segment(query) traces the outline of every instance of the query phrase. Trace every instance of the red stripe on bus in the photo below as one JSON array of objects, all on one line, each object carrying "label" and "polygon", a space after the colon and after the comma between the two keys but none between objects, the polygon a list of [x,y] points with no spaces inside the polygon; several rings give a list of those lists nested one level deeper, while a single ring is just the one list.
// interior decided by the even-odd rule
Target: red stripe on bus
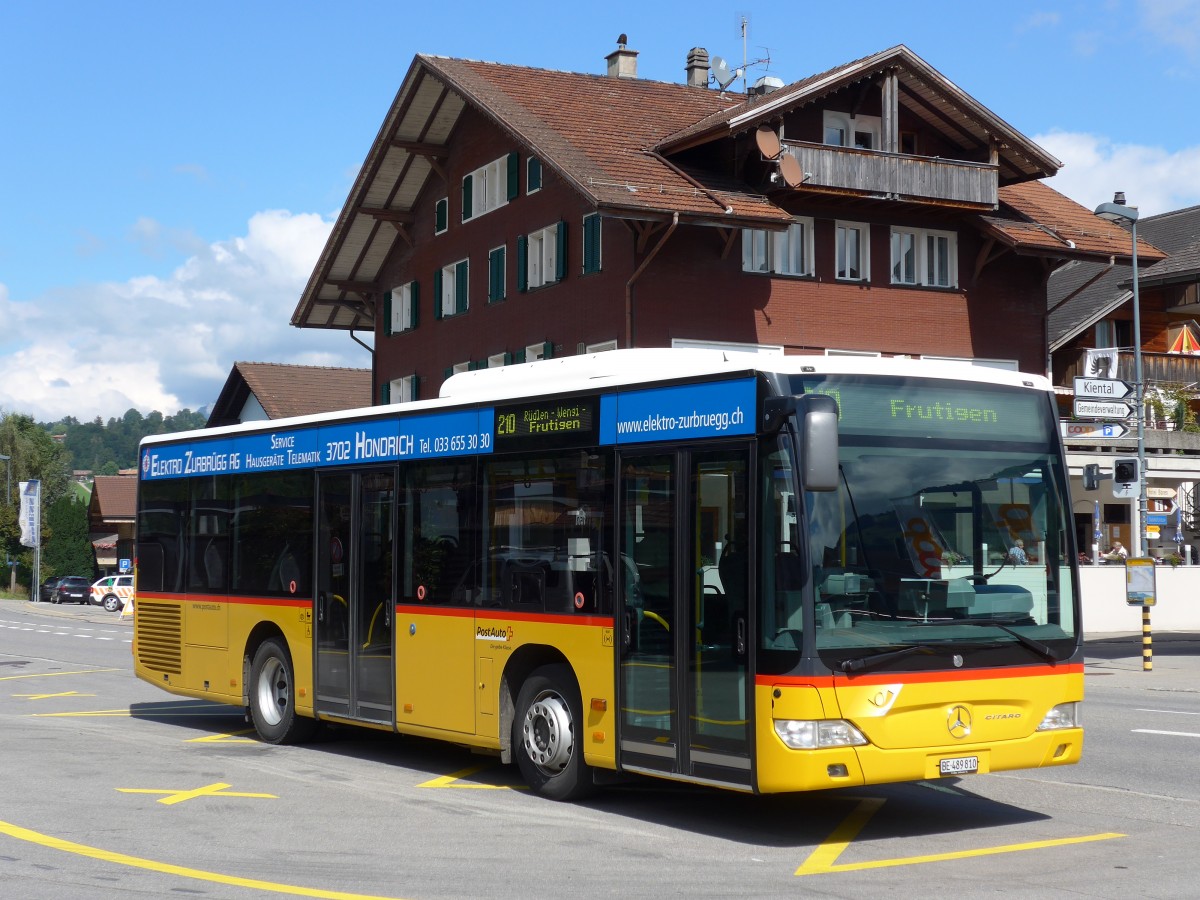
[{"label": "red stripe on bus", "polygon": [[416,614],[474,618],[497,621],[541,622],[546,623],[594,626],[613,626],[615,621],[612,617],[596,616],[585,616],[573,614],[559,614],[516,612],[492,609],[479,609],[471,607],[432,606],[397,603],[396,608],[397,614],[411,615]]},{"label": "red stripe on bus", "polygon": [[758,686],[808,686],[823,687],[877,685],[901,683],[906,684],[952,682],[1009,678],[1042,677],[1057,675],[1082,674],[1084,667],[1082,663],[1066,663],[1058,665],[1034,665],[941,671],[875,673],[862,675],[786,676],[756,675],[755,681]]}]

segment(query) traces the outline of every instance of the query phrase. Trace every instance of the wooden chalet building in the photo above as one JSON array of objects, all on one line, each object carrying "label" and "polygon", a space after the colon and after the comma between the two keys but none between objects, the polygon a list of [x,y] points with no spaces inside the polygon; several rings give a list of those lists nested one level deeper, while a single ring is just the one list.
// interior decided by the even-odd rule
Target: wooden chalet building
[{"label": "wooden chalet building", "polygon": [[607,57],[608,75],[591,75],[418,55],[405,76],[292,317],[294,326],[373,333],[373,394],[377,403],[432,397],[452,371],[621,347],[718,345],[785,353],[851,353],[956,358],[1038,372],[1046,371],[1047,277],[1064,260],[1129,259],[1129,235],[1042,184],[1061,163],[901,45],[785,86],[766,78],[746,96],[709,87],[708,53],[696,47],[686,57],[684,84],[637,79],[636,53],[622,45]]}]

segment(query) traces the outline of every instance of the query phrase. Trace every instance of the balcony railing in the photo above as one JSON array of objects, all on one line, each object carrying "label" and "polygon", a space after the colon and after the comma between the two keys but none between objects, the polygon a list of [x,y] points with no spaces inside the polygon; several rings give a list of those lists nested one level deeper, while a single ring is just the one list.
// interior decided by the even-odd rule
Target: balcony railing
[{"label": "balcony railing", "polygon": [[[1187,386],[1194,385],[1196,392],[1200,394],[1200,356],[1142,351],[1143,375],[1147,387],[1170,384]],[[1136,365],[1134,351],[1118,351],[1117,358],[1117,371],[1108,373],[1105,377],[1123,380],[1133,384],[1135,380]],[[1086,371],[1086,351],[1080,349],[1075,357],[1069,360],[1063,375],[1062,384],[1069,387],[1076,376],[1096,376]]]},{"label": "balcony railing", "polygon": [[998,166],[987,164],[784,140],[784,152],[796,157],[802,171],[808,175],[804,183],[807,187],[828,189],[863,195],[938,201],[953,205],[995,209],[998,202]]}]

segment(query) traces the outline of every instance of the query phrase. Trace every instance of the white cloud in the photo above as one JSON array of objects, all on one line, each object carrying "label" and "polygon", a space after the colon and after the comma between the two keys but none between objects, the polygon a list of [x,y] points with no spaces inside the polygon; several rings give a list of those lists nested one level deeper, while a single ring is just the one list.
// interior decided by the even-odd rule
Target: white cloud
[{"label": "white cloud", "polygon": [[1182,50],[1194,61],[1200,60],[1200,5],[1193,0],[1141,0],[1139,6],[1144,27],[1158,40]]},{"label": "white cloud", "polygon": [[1033,140],[1064,162],[1064,169],[1046,183],[1089,209],[1111,200],[1115,191],[1124,191],[1128,204],[1138,207],[1141,215],[1152,215],[1200,204],[1200,147],[1191,147],[1172,152],[1160,147],[1131,144],[1117,144],[1105,137],[1086,133],[1053,131],[1047,134],[1034,136]]},{"label": "white cloud", "polygon": [[[332,225],[317,214],[296,214],[275,210],[253,215],[244,236],[207,245],[167,277],[143,276],[125,281],[57,289],[29,302],[15,303],[0,283],[0,320],[7,324],[0,336],[0,409],[30,414],[40,421],[53,421],[70,414],[83,421],[120,416],[130,408],[171,414],[184,407],[196,410],[214,402],[235,361],[263,361],[362,367],[370,364],[363,350],[340,332],[294,329],[288,322]],[[140,223],[143,235],[154,235],[155,227],[148,221]]]}]

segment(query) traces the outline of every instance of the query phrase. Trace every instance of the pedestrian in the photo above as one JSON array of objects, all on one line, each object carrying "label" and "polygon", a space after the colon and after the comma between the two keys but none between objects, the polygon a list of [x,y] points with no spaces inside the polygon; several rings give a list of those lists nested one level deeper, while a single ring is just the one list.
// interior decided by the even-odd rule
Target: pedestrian
[{"label": "pedestrian", "polygon": [[1018,538],[1008,552],[1007,559],[1008,563],[1012,565],[1024,565],[1028,564],[1028,558],[1024,548],[1024,544],[1022,539]]}]

